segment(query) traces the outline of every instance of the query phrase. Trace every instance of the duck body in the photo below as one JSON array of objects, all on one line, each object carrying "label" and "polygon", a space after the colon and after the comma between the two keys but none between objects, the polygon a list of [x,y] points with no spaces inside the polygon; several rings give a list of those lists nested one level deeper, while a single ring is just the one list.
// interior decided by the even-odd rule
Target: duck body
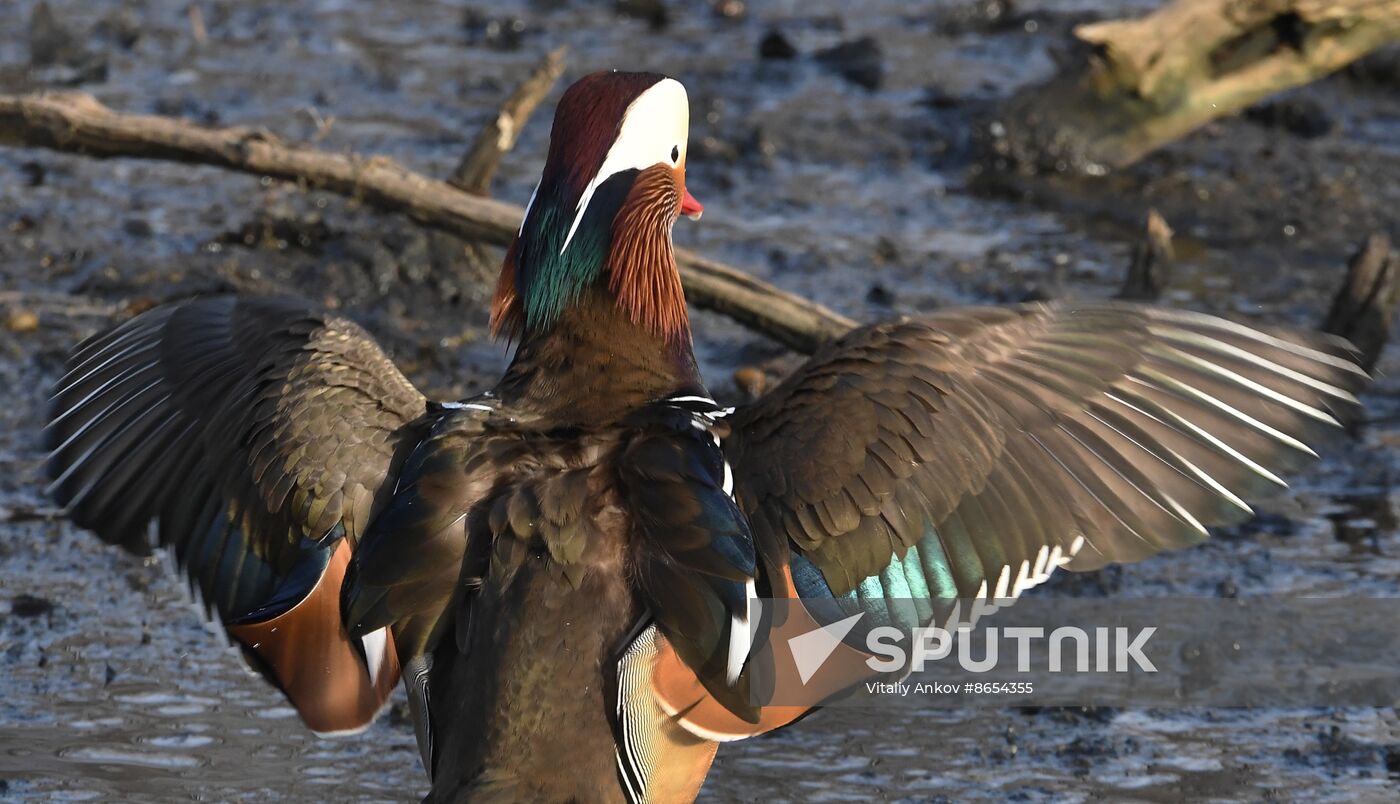
[{"label": "duck body", "polygon": [[[617,770],[604,674],[640,611],[626,573],[628,521],[612,470],[621,444],[619,428],[562,432],[538,429],[503,407],[490,412],[462,411],[446,416],[425,446],[428,462],[448,462],[462,482],[439,510],[445,519],[462,509],[461,543],[483,546],[459,572],[451,562],[423,569],[441,572],[443,588],[463,590],[454,613],[430,597],[430,608],[461,619],[432,654],[418,713],[425,763],[433,764],[434,800],[588,800],[617,787]],[[361,597],[380,575],[388,586],[381,611],[393,621],[396,595],[409,573],[364,561],[354,589]],[[432,529],[392,528],[401,507],[416,508],[425,498],[413,488],[390,504],[382,533],[389,550],[388,541],[429,535]],[[487,456],[493,451],[510,461],[502,464]],[[353,618],[364,604],[347,609]],[[421,587],[402,590],[416,596]]]},{"label": "duck body", "polygon": [[[360,572],[347,587],[350,633],[404,620],[400,603],[411,606],[430,571],[439,575],[443,591],[424,598],[429,612],[452,619],[451,632],[437,639],[420,689],[411,681],[425,762],[433,766],[434,800],[623,801],[616,744],[617,661],[649,615],[638,590],[634,540],[646,538],[630,501],[628,454],[643,438],[667,439],[664,421],[690,415],[660,402],[622,422],[560,429],[485,396],[442,418],[423,445],[425,475],[406,474],[406,486],[366,537]],[[426,557],[431,551],[404,550],[403,541],[420,537],[442,540],[441,523],[461,517],[450,537],[463,540],[459,571],[450,560],[408,571],[401,562],[372,560],[380,537],[389,556]],[[691,738],[653,746],[677,754],[665,763],[676,768],[691,753],[691,787],[678,797],[695,796],[714,748]],[[449,496],[436,498],[419,490],[450,477],[455,483]],[[426,527],[401,522],[400,516],[417,518],[425,506],[433,512]],[[445,607],[441,601],[455,584],[460,598]],[[660,425],[648,433],[641,419]]]},{"label": "duck body", "polygon": [[[425,672],[420,682],[410,676],[425,764],[433,768],[435,800],[606,800],[618,797],[618,660],[675,590],[647,578],[658,552],[667,564],[705,563],[707,572],[731,575],[716,582],[742,600],[755,560],[747,529],[724,483],[725,463],[713,426],[719,409],[700,385],[691,354],[641,330],[600,293],[568,310],[548,334],[526,340],[498,388],[477,398],[435,407],[419,425],[425,432],[398,475],[396,491],[364,535],[344,591],[346,624],[352,637],[391,627],[401,651],[424,657],[407,665]],[[670,753],[648,783],[655,789],[671,785],[678,799],[695,796],[715,746],[675,729],[670,736],[650,736],[649,751]],[[690,518],[706,521],[699,544],[683,544]]]},{"label": "duck body", "polygon": [[[1239,522],[1253,514],[1244,498],[1283,485],[1280,475],[1316,457],[1309,446],[1354,412],[1364,376],[1344,341],[1118,302],[1071,302],[954,310],[864,326],[831,343],[759,401],[732,411],[713,402],[697,370],[670,234],[677,217],[701,210],[684,186],[688,103],[677,81],[648,73],[598,73],[578,81],[560,101],[545,170],[503,268],[492,310],[494,331],[517,344],[511,365],[491,391],[457,403],[428,401],[355,323],[294,301],[213,297],[156,308],[77,346],[51,395],[49,488],[77,523],[128,549],[169,548],[211,614],[316,732],[349,732],[368,725],[403,679],[434,801],[685,801],[697,796],[719,744],[778,729],[871,675],[850,639],[835,650],[853,673],[799,679],[785,641],[855,611],[881,623],[953,628],[1014,599],[1058,570],[1087,570],[1201,542],[1209,526]],[[757,599],[785,599],[790,614],[759,613]]]}]

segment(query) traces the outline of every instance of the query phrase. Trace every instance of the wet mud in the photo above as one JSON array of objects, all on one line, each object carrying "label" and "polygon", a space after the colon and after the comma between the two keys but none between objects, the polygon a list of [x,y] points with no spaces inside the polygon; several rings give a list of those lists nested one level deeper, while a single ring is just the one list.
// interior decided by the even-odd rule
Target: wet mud
[{"label": "wet mud", "polygon": [[[1115,293],[1151,206],[1176,229],[1176,261],[1164,303],[1308,326],[1321,320],[1351,252],[1372,231],[1400,235],[1400,83],[1395,51],[1192,135],[1121,173],[1099,178],[1004,175],[981,147],[1001,99],[1052,74],[1063,36],[1075,22],[1152,8],[1147,0],[871,2],[674,3],[279,0],[112,0],[8,0],[0,5],[0,92],[78,88],[119,109],[266,128],[328,149],[387,154],[427,173],[446,176],[500,101],[549,47],[570,45],[568,79],[611,67],[666,71],[688,84],[693,104],[689,187],[707,208],[702,223],[679,222],[677,239],[865,321],[959,304]],[[507,357],[484,329],[495,253],[467,260],[458,243],[329,195],[210,169],[0,149],[0,800],[415,800],[427,789],[400,703],[361,737],[318,740],[201,620],[167,567],[110,550],[57,517],[41,494],[42,390],[57,377],[65,350],[92,332],[165,300],[214,291],[297,294],[343,310],[376,334],[414,382],[441,399],[465,395],[490,383]],[[723,747],[703,794],[706,801],[960,801],[1393,800],[1400,795],[1400,721],[1394,709],[1302,709],[1279,706],[1248,709],[929,708],[892,721],[834,708],[774,736]],[[1237,596],[1284,593],[1363,597],[1400,594],[1396,477],[1400,477],[1400,349],[1382,357],[1357,439],[1339,438],[1285,495],[1258,505],[1259,517],[1194,549],[1084,576],[1061,576],[1051,594]],[[694,315],[697,350],[715,392],[730,400],[797,362],[779,347],[716,315]],[[545,118],[534,120],[502,165],[494,193],[519,204],[529,197],[548,137]]]}]

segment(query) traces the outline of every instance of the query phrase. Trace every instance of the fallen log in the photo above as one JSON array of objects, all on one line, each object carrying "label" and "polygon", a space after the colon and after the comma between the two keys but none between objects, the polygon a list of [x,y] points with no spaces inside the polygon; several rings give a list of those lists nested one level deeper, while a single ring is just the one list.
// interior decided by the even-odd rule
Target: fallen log
[{"label": "fallen log", "polygon": [[1073,65],[1046,84],[1023,90],[1002,107],[998,124],[991,126],[993,151],[1021,168],[1083,171],[1091,174],[1128,166],[1154,150],[1219,117],[1234,113],[1272,94],[1320,79],[1400,37],[1400,0],[1176,0],[1141,18],[1079,25],[1073,32],[1083,46]]},{"label": "fallen log", "polygon": [[[425,226],[489,244],[508,246],[518,229],[524,209],[512,204],[475,196],[444,182],[425,177],[386,157],[335,154],[285,143],[266,130],[247,128],[206,128],[176,119],[115,112],[86,94],[0,95],[0,145],[38,147],[102,158],[141,158],[207,165],[284,180],[344,195],[374,208],[400,213]],[[689,301],[698,307],[715,310],[794,349],[808,353],[854,326],[855,322],[823,306],[777,288],[742,271],[684,249],[677,249],[676,257]]]}]

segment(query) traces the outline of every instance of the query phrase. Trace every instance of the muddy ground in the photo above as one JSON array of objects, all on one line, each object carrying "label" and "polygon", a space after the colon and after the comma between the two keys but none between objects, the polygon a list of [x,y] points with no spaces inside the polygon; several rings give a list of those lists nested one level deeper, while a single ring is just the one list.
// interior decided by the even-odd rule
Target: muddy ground
[{"label": "muddy ground", "polygon": [[[388,154],[430,174],[446,175],[503,96],[549,47],[571,46],[569,79],[603,67],[654,69],[681,77],[694,102],[689,186],[708,209],[701,224],[680,223],[676,238],[863,320],[957,304],[1113,293],[1150,204],[1176,228],[1178,261],[1166,303],[1310,326],[1320,319],[1352,249],[1374,230],[1400,237],[1400,62],[1393,51],[1247,115],[1211,125],[1126,172],[1096,180],[989,181],[972,134],[1005,96],[1051,74],[1054,53],[1073,22],[1153,7],[1133,0],[899,3],[769,2],[674,3],[660,15],[646,2],[399,3],[328,0],[53,0],[48,20],[32,0],[0,0],[0,93],[66,86],[93,93],[114,108],[261,127],[329,149]],[[484,333],[487,277],[495,268],[459,258],[459,245],[330,196],[207,169],[0,148],[0,574],[0,800],[413,800],[426,789],[401,709],[358,738],[320,741],[206,629],[165,567],[108,549],[44,510],[37,439],[44,387],[56,377],[65,351],[83,336],[159,301],[214,290],[299,294],[342,309],[376,333],[416,383],[445,399],[487,386],[506,358]],[[724,747],[704,792],[707,800],[1393,800],[1400,795],[1400,723],[1394,709],[1057,710],[935,709],[895,722],[833,709],[772,737]],[[1260,519],[1195,549],[1060,584],[1066,594],[1400,594],[1395,480],[1400,471],[1400,348],[1383,358],[1358,439],[1333,445],[1286,497],[1259,505]],[[781,348],[717,316],[695,315],[697,348],[715,391],[736,398],[731,373],[748,364],[790,365]],[[546,146],[547,124],[535,120],[501,168],[496,195],[525,202]]]}]

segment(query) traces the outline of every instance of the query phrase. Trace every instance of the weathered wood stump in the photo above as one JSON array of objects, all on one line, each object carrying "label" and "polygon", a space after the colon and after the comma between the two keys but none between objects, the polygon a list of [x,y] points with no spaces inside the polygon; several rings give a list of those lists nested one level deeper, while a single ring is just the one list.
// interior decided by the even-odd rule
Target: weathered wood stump
[{"label": "weathered wood stump", "polygon": [[1390,240],[1385,234],[1371,234],[1349,261],[1346,281],[1339,290],[1321,327],[1323,331],[1347,338],[1361,351],[1360,364],[1369,371],[1374,368],[1389,337],[1396,310],[1400,305],[1400,252],[1392,250]]},{"label": "weathered wood stump", "polygon": [[1143,239],[1135,245],[1125,281],[1118,294],[1121,299],[1140,301],[1153,301],[1158,299],[1170,280],[1170,271],[1172,256],[1172,238],[1174,233],[1156,209],[1150,209],[1147,216],[1146,228]]}]

